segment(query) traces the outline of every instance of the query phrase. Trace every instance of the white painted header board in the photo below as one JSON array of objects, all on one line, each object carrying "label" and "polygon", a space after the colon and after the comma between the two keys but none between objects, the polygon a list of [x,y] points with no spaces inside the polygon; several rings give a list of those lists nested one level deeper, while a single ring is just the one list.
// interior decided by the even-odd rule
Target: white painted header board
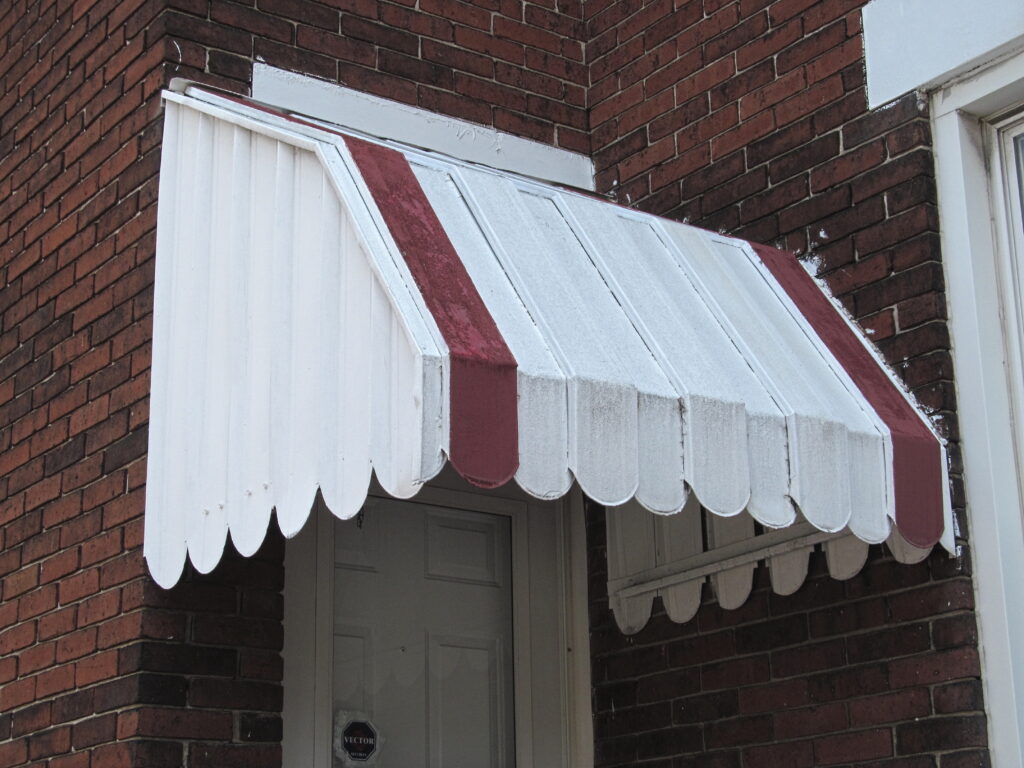
[{"label": "white painted header board", "polygon": [[1024,1],[1015,0],[873,0],[863,8],[863,18],[869,107],[873,108],[886,103],[914,89],[930,89],[972,69],[1024,47]]}]

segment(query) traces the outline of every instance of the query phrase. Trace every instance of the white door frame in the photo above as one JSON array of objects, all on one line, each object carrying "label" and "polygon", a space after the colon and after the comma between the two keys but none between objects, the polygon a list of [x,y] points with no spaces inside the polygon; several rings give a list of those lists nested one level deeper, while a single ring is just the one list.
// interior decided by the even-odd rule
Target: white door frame
[{"label": "white door frame", "polygon": [[[512,538],[516,767],[593,766],[593,757],[586,548],[582,495],[576,487],[565,499],[542,503],[513,488],[484,492],[472,488],[449,472],[407,502],[502,515],[511,518]],[[290,766],[331,767],[333,614],[334,519],[319,501],[304,530],[286,544],[284,604],[284,764]],[[553,580],[542,576],[544,563],[553,563]],[[388,498],[372,491],[367,503],[371,507],[375,498]]]}]

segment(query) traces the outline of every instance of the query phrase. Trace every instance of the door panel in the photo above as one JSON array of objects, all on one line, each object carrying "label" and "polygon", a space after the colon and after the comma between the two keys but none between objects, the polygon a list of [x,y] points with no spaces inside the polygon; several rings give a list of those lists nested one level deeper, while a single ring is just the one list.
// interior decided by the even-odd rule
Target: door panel
[{"label": "door panel", "polygon": [[504,743],[511,734],[506,732],[501,711],[503,707],[500,639],[448,636],[429,636],[428,685],[429,709],[427,713],[432,766],[474,766],[500,768],[507,766]]},{"label": "door panel", "polygon": [[333,710],[364,712],[372,711],[373,670],[372,640],[369,627],[336,626],[334,632],[334,641],[333,654],[334,663],[333,686]]}]

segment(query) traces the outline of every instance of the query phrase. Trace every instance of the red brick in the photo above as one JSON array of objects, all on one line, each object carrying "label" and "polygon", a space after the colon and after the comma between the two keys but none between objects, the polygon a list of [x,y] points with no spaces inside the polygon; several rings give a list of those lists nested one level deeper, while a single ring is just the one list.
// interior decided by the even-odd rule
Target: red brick
[{"label": "red brick", "polygon": [[837,702],[799,709],[789,709],[775,713],[775,735],[779,740],[822,734],[847,729],[851,722],[847,709],[847,704]]},{"label": "red brick", "polygon": [[107,651],[109,652],[95,654],[79,660],[75,666],[75,674],[76,684],[80,687],[87,686],[99,681],[114,678],[118,673],[118,655],[116,651]]},{"label": "red brick", "polygon": [[798,69],[777,78],[761,88],[752,92],[740,99],[740,111],[741,119],[746,120],[762,110],[769,108],[800,91],[806,86],[806,79],[803,69]]},{"label": "red brick", "polygon": [[841,668],[833,671],[817,675],[808,680],[810,699],[814,702],[829,702],[878,693],[889,689],[888,671],[884,663],[864,666]]},{"label": "red brick", "polygon": [[635,691],[636,701],[639,705],[666,700],[695,693],[700,690],[700,675],[697,669],[684,669],[665,672],[645,677],[637,682]]},{"label": "red brick", "polygon": [[673,75],[672,79],[678,83],[675,87],[677,103],[682,103],[697,95],[704,93],[713,87],[723,82],[735,74],[735,64],[731,58],[724,58],[702,69],[691,77],[679,80]]},{"label": "red brick", "polygon": [[749,120],[742,122],[734,129],[712,140],[712,154],[715,159],[721,158],[736,149],[744,146],[764,136],[776,127],[775,119],[771,111],[764,111]]},{"label": "red brick", "polygon": [[36,676],[36,695],[41,698],[60,692],[74,689],[74,670],[72,665],[56,666]]},{"label": "red brick", "polygon": [[980,680],[968,680],[936,686],[933,690],[932,697],[936,714],[945,714],[982,711],[984,709],[982,685]]},{"label": "red brick", "polygon": [[85,655],[93,652],[96,648],[96,628],[88,628],[64,636],[58,639],[56,657],[58,662],[63,662],[80,658]]},{"label": "red brick", "polygon": [[13,715],[10,731],[10,735],[16,738],[24,735],[43,730],[52,724],[50,702],[45,702],[18,710]]},{"label": "red brick", "polygon": [[151,736],[163,738],[188,738],[202,740],[225,740],[231,737],[232,729],[232,716],[226,712],[213,712],[189,711],[174,709],[146,707],[133,711],[123,713],[118,716],[117,735],[119,739],[141,736]]},{"label": "red brick", "polygon": [[779,104],[774,108],[774,112],[777,125],[783,126],[821,108],[826,105],[839,99],[843,94],[843,86],[841,78],[835,76],[814,84],[799,94]]},{"label": "red brick", "polygon": [[801,38],[802,26],[800,19],[794,19],[782,25],[774,24],[770,32],[740,47],[736,52],[738,68],[744,69],[759,62],[772,60],[773,55],[792,43]]},{"label": "red brick", "polygon": [[18,667],[20,675],[28,675],[53,665],[55,658],[56,643],[51,642],[33,645],[21,651],[18,656]]},{"label": "red brick", "polygon": [[886,729],[878,729],[824,737],[814,740],[815,765],[829,765],[856,762],[887,757],[893,755],[892,732]]},{"label": "red brick", "polygon": [[[27,739],[21,739],[14,741],[9,741],[5,743],[0,743],[0,764],[11,766],[22,764],[28,759],[28,743]],[[2,690],[0,690],[0,695],[2,695]]]},{"label": "red brick", "polygon": [[923,718],[931,714],[931,703],[928,688],[916,688],[859,699],[849,703],[850,721],[852,726],[859,727],[892,723]]},{"label": "red brick", "polygon": [[78,607],[72,606],[48,614],[40,618],[38,624],[38,632],[39,640],[46,640],[71,631],[75,626]]},{"label": "red brick", "polygon": [[18,621],[25,621],[54,608],[57,601],[57,591],[55,586],[49,585],[21,596],[18,601]]},{"label": "red brick", "polygon": [[34,733],[29,740],[29,759],[45,758],[68,751],[71,745],[71,729],[66,726],[45,731]]},{"label": "red brick", "polygon": [[99,571],[95,567],[78,573],[62,581],[59,586],[60,603],[64,604],[78,600],[90,594],[94,594],[99,589]]},{"label": "red brick", "polygon": [[759,715],[750,717],[744,717],[722,720],[706,724],[704,731],[705,744],[710,748],[734,747],[760,743],[771,742],[774,738],[773,718],[769,715]]},{"label": "red brick", "polygon": [[853,663],[903,656],[914,653],[920,653],[931,649],[931,639],[928,625],[923,623],[909,625],[903,625],[880,631],[861,634],[850,637],[847,642],[849,660]]},{"label": "red brick", "polygon": [[986,742],[986,722],[984,716],[933,718],[899,726],[896,730],[896,743],[899,754],[910,754],[924,752],[942,751],[972,747],[984,746]]},{"label": "red brick", "polygon": [[738,658],[731,658],[718,663],[710,664],[703,667],[701,673],[702,685],[705,690],[712,690],[728,687],[736,687],[766,682],[769,677],[769,666],[767,656],[757,656]]},{"label": "red brick", "polygon": [[221,745],[205,743],[195,747],[190,751],[189,764],[191,768],[218,768],[231,765],[242,765],[252,768],[277,768],[281,763],[281,748],[277,745]]},{"label": "red brick", "polygon": [[961,648],[947,651],[935,651],[925,655],[890,661],[889,666],[889,676],[893,688],[920,685],[929,685],[934,683],[969,677],[978,677],[981,672],[979,657],[976,648]]},{"label": "red brick", "polygon": [[767,746],[755,747],[744,750],[744,768],[778,768],[783,765],[789,768],[812,768],[816,765],[813,747],[811,741],[803,742],[788,742]]}]

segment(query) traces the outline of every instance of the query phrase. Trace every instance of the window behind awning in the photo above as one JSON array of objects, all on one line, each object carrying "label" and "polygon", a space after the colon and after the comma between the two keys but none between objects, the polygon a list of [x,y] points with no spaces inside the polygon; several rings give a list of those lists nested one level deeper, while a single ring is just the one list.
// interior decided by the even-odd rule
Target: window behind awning
[{"label": "window behind awning", "polygon": [[893,530],[914,549],[954,543],[942,442],[867,344],[791,255],[630,210],[593,197],[422,151],[354,136],[332,127],[191,87],[185,94],[167,93],[160,187],[145,552],[153,577],[165,587],[177,582],[187,556],[201,573],[216,567],[228,534],[242,555],[252,555],[263,541],[273,510],[286,537],[302,528],[318,490],[333,513],[345,519],[360,511],[372,473],[394,497],[411,497],[449,461],[468,481],[487,488],[513,480],[533,497],[558,498],[576,482],[589,497],[612,508],[630,504],[667,516],[698,505],[709,513],[713,539],[735,541],[735,530],[772,532],[795,524],[869,543],[886,542]]}]

